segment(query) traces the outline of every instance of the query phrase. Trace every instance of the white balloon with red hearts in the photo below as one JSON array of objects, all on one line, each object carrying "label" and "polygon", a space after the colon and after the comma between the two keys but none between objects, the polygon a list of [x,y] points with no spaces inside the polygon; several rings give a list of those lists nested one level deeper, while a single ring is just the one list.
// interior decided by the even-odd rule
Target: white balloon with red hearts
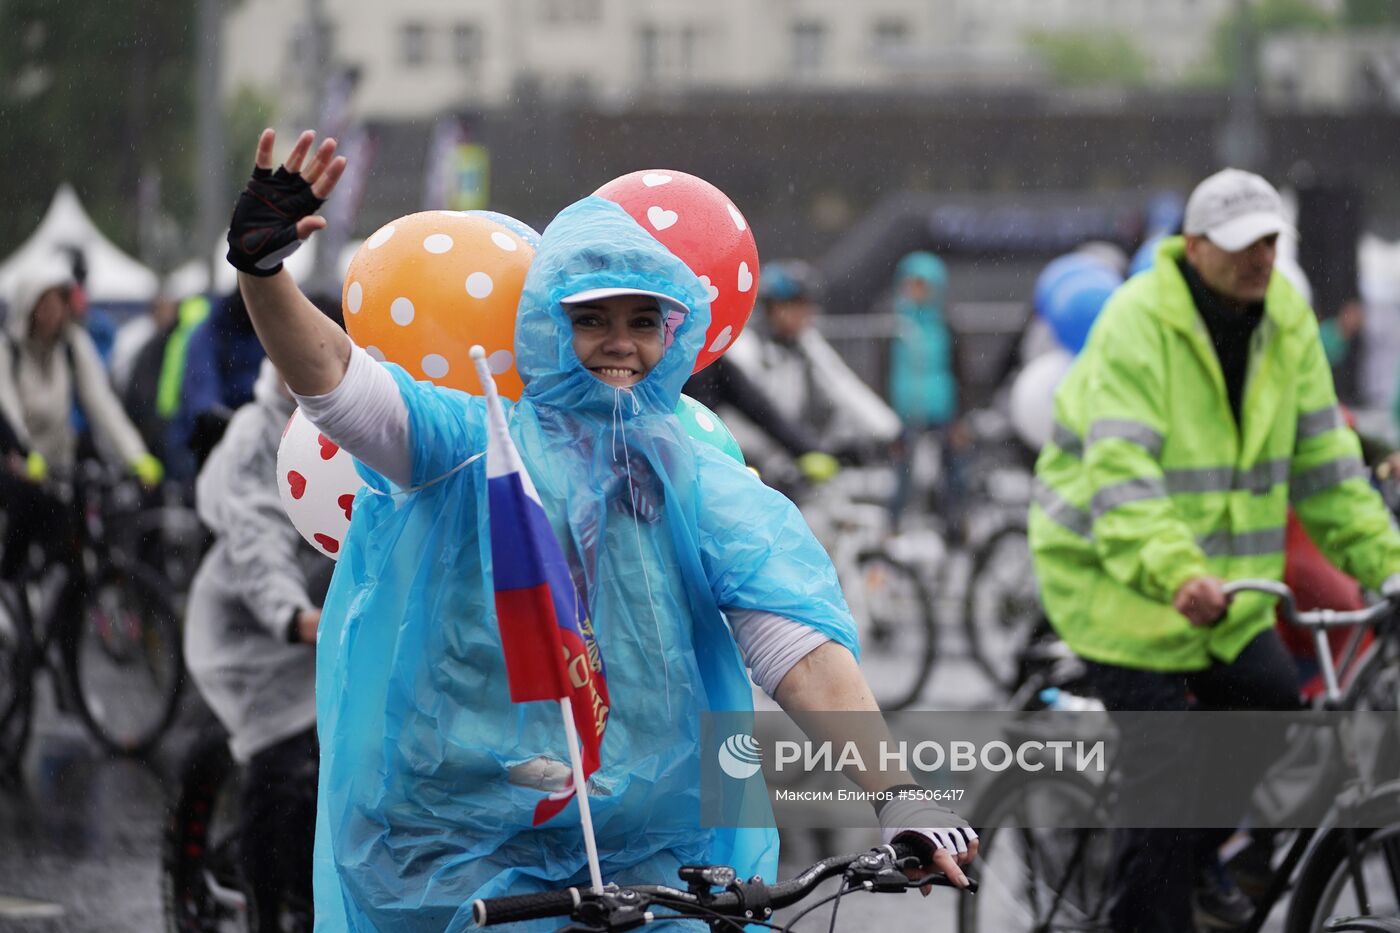
[{"label": "white balloon with red hearts", "polygon": [[277,460],[277,480],[280,499],[289,518],[298,531],[313,547],[334,560],[338,560],[350,524],[355,496],[364,484],[356,470],[352,456],[323,435],[298,408],[289,420],[280,443]]}]

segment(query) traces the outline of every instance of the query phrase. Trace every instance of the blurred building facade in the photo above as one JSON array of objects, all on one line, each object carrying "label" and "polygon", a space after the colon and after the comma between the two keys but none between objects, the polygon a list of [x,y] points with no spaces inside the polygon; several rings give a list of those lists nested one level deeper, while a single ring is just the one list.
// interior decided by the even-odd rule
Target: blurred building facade
[{"label": "blurred building facade", "polygon": [[1261,46],[1260,77],[1265,100],[1274,108],[1320,111],[1359,109],[1400,109],[1400,34],[1380,32],[1370,34],[1304,33],[1272,37]]},{"label": "blurred building facade", "polygon": [[997,0],[688,0],[405,0],[387,5],[374,0],[246,0],[229,8],[225,37],[225,90],[247,87],[292,97],[290,111],[312,113],[293,98],[313,85],[318,35],[327,58],[319,66],[353,67],[361,74],[356,107],[361,119],[411,119],[457,108],[506,106],[522,94],[620,107],[658,95],[691,91],[971,89],[1031,88],[1046,81],[1043,62],[1032,48],[1036,36],[1122,36],[1142,55],[1150,82],[1169,84],[1183,81],[1209,51],[1214,30],[1237,0]]}]

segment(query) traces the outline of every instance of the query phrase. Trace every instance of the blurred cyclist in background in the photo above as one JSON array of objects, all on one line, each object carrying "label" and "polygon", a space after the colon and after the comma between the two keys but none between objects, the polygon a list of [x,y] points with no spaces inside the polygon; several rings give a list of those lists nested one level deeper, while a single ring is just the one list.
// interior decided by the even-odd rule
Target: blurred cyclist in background
[{"label": "blurred cyclist in background", "polygon": [[[853,372],[812,323],[821,308],[822,285],[816,271],[804,261],[775,261],[762,266],[759,288],[759,313],[725,357],[765,394],[778,414],[818,437],[823,452],[854,460],[865,459],[898,438],[901,428],[899,418],[880,397]],[[778,454],[773,444],[758,434],[747,420],[736,418],[730,425],[743,448],[762,468]]]},{"label": "blurred cyclist in background", "polygon": [[954,364],[954,339],[946,319],[947,272],[943,261],[929,252],[915,252],[907,255],[896,265],[893,310],[897,318],[897,330],[892,345],[890,399],[905,428],[901,438],[898,483],[891,509],[894,523],[908,503],[912,491],[914,458],[921,438],[932,435],[937,447],[940,461],[938,508],[954,540],[964,536],[964,451],[970,442],[958,428],[958,389]]},{"label": "blurred cyclist in background", "polygon": [[50,469],[71,470],[77,460],[79,439],[72,417],[76,405],[107,449],[147,485],[158,484],[164,472],[159,462],[148,452],[111,389],[105,368],[90,336],[74,321],[68,297],[74,281],[70,262],[59,253],[33,264],[17,278],[6,323],[5,345],[0,348],[0,401],[20,438]]},{"label": "blurred cyclist in background", "polygon": [[722,407],[738,412],[797,462],[812,479],[828,478],[837,467],[833,458],[822,452],[820,439],[805,426],[785,417],[777,411],[771,398],[725,356],[715,360],[704,370],[691,376],[684,386],[684,394],[717,412]]},{"label": "blurred cyclist in background", "polygon": [[231,754],[246,767],[240,819],[242,868],[252,901],[256,931],[278,931],[280,907],[287,894],[310,903],[319,747],[315,732],[315,638],[334,563],[305,542],[287,517],[277,494],[276,460],[282,432],[296,406],[275,368],[264,360],[254,391],[254,400],[238,410],[197,478],[198,513],[217,538],[201,564],[190,592],[184,642],[185,660],[197,688],[229,733]]},{"label": "blurred cyclist in background", "polygon": [[178,411],[170,422],[168,448],[172,473],[183,480],[193,476],[200,461],[221,435],[231,412],[251,400],[260,365],[265,356],[255,333],[241,294],[235,289],[211,300],[207,318],[193,329],[184,352]]}]

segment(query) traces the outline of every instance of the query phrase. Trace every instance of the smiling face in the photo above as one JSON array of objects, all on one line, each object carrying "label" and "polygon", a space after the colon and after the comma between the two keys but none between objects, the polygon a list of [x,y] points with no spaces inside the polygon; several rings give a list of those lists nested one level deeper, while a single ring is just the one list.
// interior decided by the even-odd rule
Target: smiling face
[{"label": "smiling face", "polygon": [[1206,284],[1217,293],[1242,304],[1248,304],[1264,301],[1276,257],[1277,237],[1276,233],[1261,238],[1238,252],[1227,252],[1202,235],[1186,235],[1186,257]]},{"label": "smiling face", "polygon": [[642,295],[621,295],[565,307],[572,325],[572,346],[582,365],[595,377],[611,386],[625,388],[639,384],[665,353],[662,314],[656,299]]}]

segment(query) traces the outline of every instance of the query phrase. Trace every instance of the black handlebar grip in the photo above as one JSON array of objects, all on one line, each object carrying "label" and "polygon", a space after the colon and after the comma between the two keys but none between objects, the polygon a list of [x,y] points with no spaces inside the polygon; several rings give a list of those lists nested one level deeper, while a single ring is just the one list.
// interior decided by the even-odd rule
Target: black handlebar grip
[{"label": "black handlebar grip", "polygon": [[472,907],[474,921],[478,927],[556,916],[568,916],[581,900],[577,889],[570,888],[562,891],[551,891],[528,894],[475,900]]},{"label": "black handlebar grip", "polygon": [[[894,842],[889,845],[895,851],[896,862],[905,858],[923,858],[917,848],[904,843]],[[935,876],[932,880],[933,884],[953,887],[957,887],[952,881],[943,876]],[[968,878],[968,886],[962,890],[971,894],[977,893],[979,885],[976,879]]]}]

